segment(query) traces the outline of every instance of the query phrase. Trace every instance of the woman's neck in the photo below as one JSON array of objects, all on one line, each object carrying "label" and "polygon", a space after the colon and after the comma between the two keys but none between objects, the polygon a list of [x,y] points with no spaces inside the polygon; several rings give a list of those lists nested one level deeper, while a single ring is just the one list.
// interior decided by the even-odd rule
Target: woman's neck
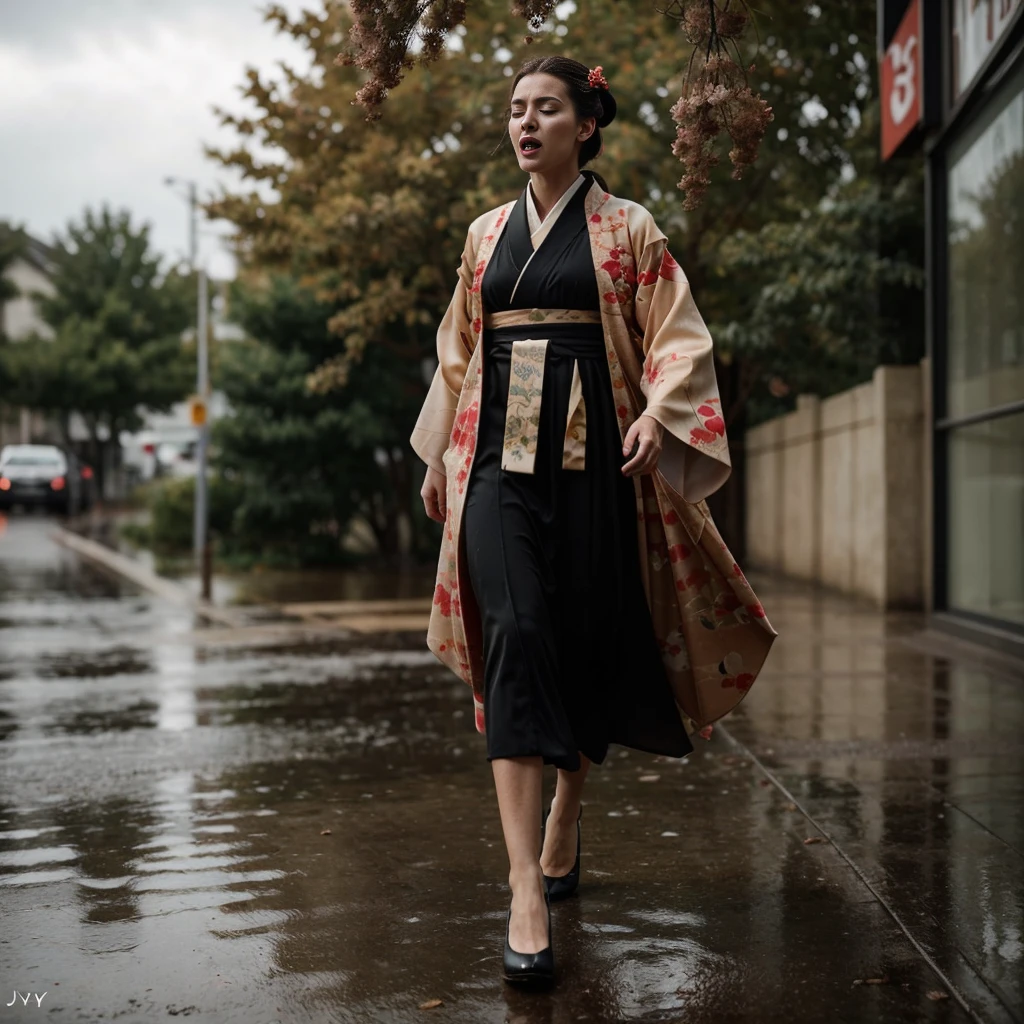
[{"label": "woman's neck", "polygon": [[547,174],[539,172],[531,172],[530,179],[530,185],[538,214],[543,221],[551,209],[579,176],[580,169],[567,166]]}]

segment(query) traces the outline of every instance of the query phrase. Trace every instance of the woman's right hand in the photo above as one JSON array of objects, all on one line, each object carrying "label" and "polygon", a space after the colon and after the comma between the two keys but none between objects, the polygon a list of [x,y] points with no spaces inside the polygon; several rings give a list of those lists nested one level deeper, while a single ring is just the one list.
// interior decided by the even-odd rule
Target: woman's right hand
[{"label": "woman's right hand", "polygon": [[428,467],[420,493],[423,500],[426,513],[433,520],[444,523],[446,518],[446,476],[432,467]]}]

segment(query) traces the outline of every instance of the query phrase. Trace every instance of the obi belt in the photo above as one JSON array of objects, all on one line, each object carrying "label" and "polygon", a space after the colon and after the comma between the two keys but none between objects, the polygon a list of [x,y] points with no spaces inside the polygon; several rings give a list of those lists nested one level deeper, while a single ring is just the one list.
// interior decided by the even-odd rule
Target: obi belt
[{"label": "obi belt", "polygon": [[[538,436],[547,346],[551,340],[575,357],[562,451],[562,469],[585,470],[586,411],[578,362],[579,357],[607,359],[603,342],[603,331],[586,331],[581,339],[525,339],[512,341],[508,396],[506,407],[501,469],[533,475]],[[564,309],[523,309],[498,312],[484,315],[484,328],[492,328],[574,324],[601,325],[600,311]]]}]

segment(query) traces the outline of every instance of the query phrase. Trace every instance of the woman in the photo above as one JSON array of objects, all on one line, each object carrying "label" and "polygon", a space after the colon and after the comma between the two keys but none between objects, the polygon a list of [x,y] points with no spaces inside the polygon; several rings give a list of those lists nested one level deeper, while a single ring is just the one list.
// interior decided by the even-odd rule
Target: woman
[{"label": "woman", "polygon": [[[518,199],[480,216],[470,226],[455,293],[437,334],[439,365],[410,440],[428,467],[421,493],[428,516],[445,524],[427,642],[436,655],[473,688],[477,730],[485,734],[510,864],[511,904],[506,922],[504,977],[510,981],[549,981],[554,975],[549,902],[575,890],[578,881],[581,793],[590,764],[604,761],[610,742],[676,758],[693,751],[686,726],[704,729],[743,699],[776,634],[717,532],[703,500],[729,476],[730,464],[708,333],[662,232],[644,207],[610,195],[598,174],[580,169],[602,150],[600,130],[612,121],[617,107],[602,71],[553,55],[525,62],[512,84],[509,133],[528,184]],[[556,765],[557,782],[538,861],[543,765]]]}]

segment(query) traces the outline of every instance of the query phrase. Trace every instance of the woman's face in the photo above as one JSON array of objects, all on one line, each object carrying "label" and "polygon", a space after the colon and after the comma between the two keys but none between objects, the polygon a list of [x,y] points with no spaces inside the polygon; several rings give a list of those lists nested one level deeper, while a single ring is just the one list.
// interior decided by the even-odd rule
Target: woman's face
[{"label": "woman's face", "polygon": [[[596,118],[590,117],[578,122],[564,85],[559,78],[543,73],[525,75],[516,85],[511,102],[511,114],[508,127],[521,169],[528,172],[549,172],[569,162],[576,168],[578,147],[596,130]],[[523,148],[523,141],[529,138],[536,141],[540,146]]]}]

